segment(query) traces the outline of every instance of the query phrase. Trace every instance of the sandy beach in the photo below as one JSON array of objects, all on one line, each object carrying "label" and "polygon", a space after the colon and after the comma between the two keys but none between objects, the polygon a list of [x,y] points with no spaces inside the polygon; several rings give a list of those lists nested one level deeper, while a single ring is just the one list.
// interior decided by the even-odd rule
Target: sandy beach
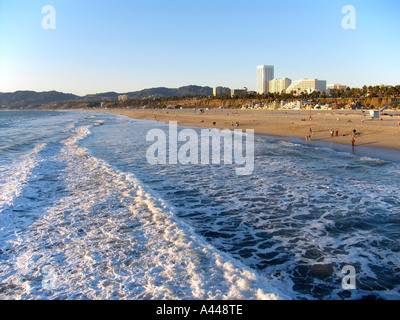
[{"label": "sandy beach", "polygon": [[[353,130],[356,130],[355,146],[386,148],[400,151],[400,111],[385,111],[390,115],[381,115],[380,119],[370,120],[365,120],[362,111],[338,110],[323,110],[319,111],[301,110],[261,110],[215,109],[205,110],[203,114],[193,109],[162,109],[157,110],[149,109],[135,109],[133,110],[108,110],[108,112],[125,115],[132,118],[153,120],[165,122],[172,121],[177,121],[179,126],[208,127],[213,127],[221,129],[254,129],[256,134],[262,134],[285,137],[297,137],[305,140],[306,136],[311,135],[311,140],[330,142],[351,145],[353,137]],[[330,132],[334,131],[333,137]]]}]

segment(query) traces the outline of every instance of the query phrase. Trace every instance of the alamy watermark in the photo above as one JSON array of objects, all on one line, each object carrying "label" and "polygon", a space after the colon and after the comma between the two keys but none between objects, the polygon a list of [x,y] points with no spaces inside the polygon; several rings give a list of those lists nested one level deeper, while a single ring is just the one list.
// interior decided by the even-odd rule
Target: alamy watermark
[{"label": "alamy watermark", "polygon": [[345,290],[355,290],[356,288],[356,271],[354,266],[350,265],[347,265],[343,267],[341,271],[341,272],[346,275],[342,278],[342,288]]},{"label": "alamy watermark", "polygon": [[350,5],[347,5],[342,8],[342,14],[346,14],[345,15],[342,19],[342,20],[341,24],[343,29],[352,29],[352,30],[356,29],[356,10],[354,6]]},{"label": "alamy watermark", "polygon": [[41,25],[44,30],[48,30],[52,29],[52,30],[56,29],[56,11],[53,5],[46,5],[42,7],[42,14],[46,15],[42,18]]},{"label": "alamy watermark", "polygon": [[[350,5],[346,5],[342,7],[342,12],[345,16],[342,18],[341,25],[343,29],[352,29],[352,30],[356,29],[356,10],[354,6]],[[54,6],[50,5],[46,5],[42,7],[42,14],[46,15],[42,19],[42,28],[45,30],[56,29],[56,11]]]},{"label": "alamy watermark", "polygon": [[[214,129],[200,129],[200,136],[196,130],[187,128],[178,132],[177,121],[170,121],[168,133],[161,129],[151,129],[146,136],[146,140],[155,142],[147,148],[146,157],[149,164],[201,164],[205,165],[214,164],[221,164],[221,158],[224,164],[235,164],[241,167],[235,168],[237,175],[250,175],[254,169],[254,129],[247,129],[244,134],[239,128],[233,131],[228,129],[222,130]],[[222,140],[223,142],[223,157],[221,157],[221,151]],[[183,145],[178,146],[179,142],[184,142]],[[244,137],[245,145],[243,142]]]}]

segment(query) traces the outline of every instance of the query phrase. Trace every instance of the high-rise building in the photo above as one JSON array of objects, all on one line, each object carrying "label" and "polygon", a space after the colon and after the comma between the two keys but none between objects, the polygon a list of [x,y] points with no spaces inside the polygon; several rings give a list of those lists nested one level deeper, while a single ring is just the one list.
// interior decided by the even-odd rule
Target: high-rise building
[{"label": "high-rise building", "polygon": [[279,93],[279,94],[283,92],[289,87],[292,82],[291,79],[286,78],[282,78],[280,79],[274,79],[270,81],[269,82],[269,92],[272,93]]},{"label": "high-rise building", "polygon": [[274,78],[274,66],[266,65],[259,65],[261,66],[257,66],[257,93],[262,94],[268,93],[269,91],[269,81],[273,80]]}]

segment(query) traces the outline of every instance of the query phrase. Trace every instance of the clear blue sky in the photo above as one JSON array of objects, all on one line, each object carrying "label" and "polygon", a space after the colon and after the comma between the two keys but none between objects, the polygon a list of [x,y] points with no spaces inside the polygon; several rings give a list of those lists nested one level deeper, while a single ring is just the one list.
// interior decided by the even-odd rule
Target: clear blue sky
[{"label": "clear blue sky", "polygon": [[[400,85],[400,0],[373,1],[363,0],[299,0],[155,0],[135,1],[109,0],[0,0],[0,92],[12,92],[18,90],[50,91],[54,90],[82,95],[90,93],[111,91],[126,92],[161,86],[173,88],[191,84],[206,86],[224,86],[235,88],[246,86],[251,90],[256,89],[256,65],[267,64],[275,66],[275,77],[287,77],[293,80],[308,77],[325,80],[329,83],[342,83],[356,88],[364,85],[387,84]],[[53,5],[56,11],[56,30],[46,30],[42,29],[42,8],[46,5]],[[346,5],[352,5],[356,10],[356,30],[342,29],[342,8]]]}]

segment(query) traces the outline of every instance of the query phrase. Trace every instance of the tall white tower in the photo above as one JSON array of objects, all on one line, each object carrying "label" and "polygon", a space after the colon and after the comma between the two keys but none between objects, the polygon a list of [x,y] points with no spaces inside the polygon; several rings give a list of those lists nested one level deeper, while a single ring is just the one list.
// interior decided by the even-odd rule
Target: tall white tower
[{"label": "tall white tower", "polygon": [[274,79],[274,66],[266,65],[259,65],[261,66],[257,66],[257,92],[260,94],[264,94],[269,92],[269,81]]}]

